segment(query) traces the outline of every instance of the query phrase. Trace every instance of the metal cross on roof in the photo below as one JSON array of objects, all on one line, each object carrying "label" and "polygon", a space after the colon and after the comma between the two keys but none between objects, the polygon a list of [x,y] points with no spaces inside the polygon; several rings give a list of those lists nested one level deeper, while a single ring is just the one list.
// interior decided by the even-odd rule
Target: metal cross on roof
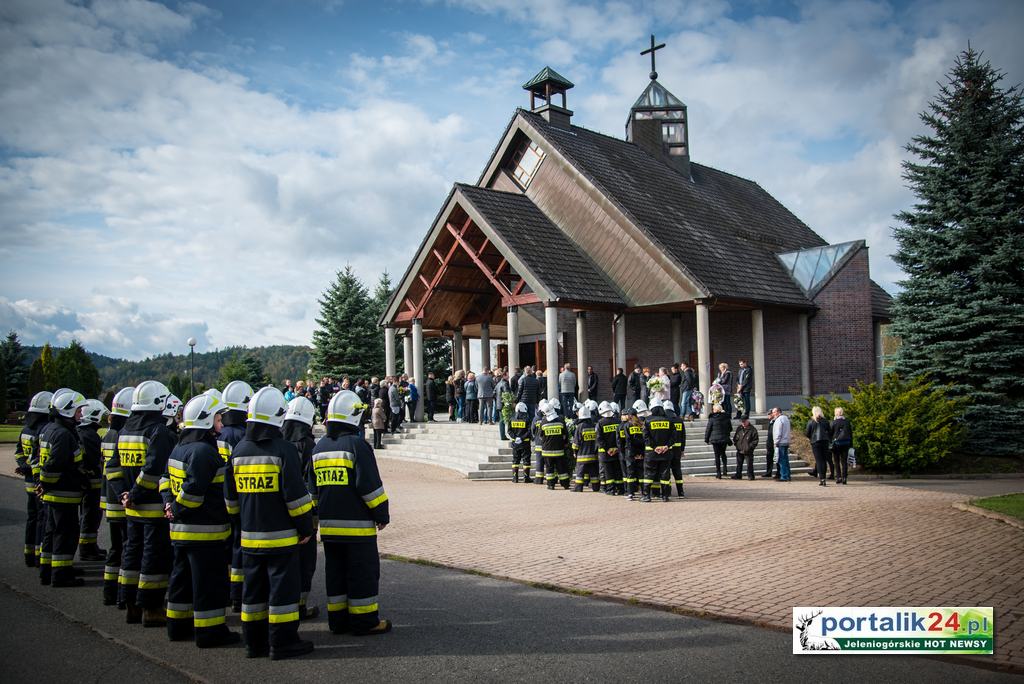
[{"label": "metal cross on roof", "polygon": [[651,54],[651,69],[650,76],[651,80],[656,80],[658,75],[655,66],[655,54],[657,50],[665,47],[664,43],[656,45],[655,42],[655,37],[652,33],[650,43],[650,48],[641,52],[641,55]]}]

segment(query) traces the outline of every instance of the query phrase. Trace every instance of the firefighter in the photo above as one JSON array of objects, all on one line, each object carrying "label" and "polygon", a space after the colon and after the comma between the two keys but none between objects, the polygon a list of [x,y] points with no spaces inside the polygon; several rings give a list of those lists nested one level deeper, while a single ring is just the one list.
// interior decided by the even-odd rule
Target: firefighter
[{"label": "firefighter", "polygon": [[525,403],[519,402],[515,407],[515,414],[509,422],[509,429],[508,436],[512,443],[513,459],[513,482],[518,484],[520,469],[524,474],[524,483],[529,483],[533,481],[531,477],[531,439],[530,418],[527,414],[528,408]]},{"label": "firefighter", "polygon": [[625,478],[626,492],[630,501],[640,500],[641,480],[643,476],[643,461],[645,452],[644,431],[644,420],[649,414],[646,403],[638,399],[627,413],[620,432],[626,465]]},{"label": "firefighter", "polygon": [[550,400],[539,430],[541,453],[543,460],[545,482],[549,490],[555,489],[556,481],[561,483],[564,489],[570,488],[569,475],[564,466],[566,459],[565,452],[569,442],[565,421],[558,413],[557,400]]},{"label": "firefighter", "polygon": [[644,467],[642,482],[642,502],[650,502],[653,483],[658,482],[661,500],[668,503],[671,482],[670,477],[670,466],[671,450],[676,441],[673,423],[667,416],[660,400],[652,399],[650,406],[650,415],[645,422],[643,430],[645,446]]},{"label": "firefighter", "polygon": [[619,437],[620,421],[609,402],[602,402],[598,407],[598,412],[601,417],[597,424],[597,440],[600,478],[604,488],[604,492],[609,495],[621,495],[623,491],[623,476],[620,461],[620,444]]},{"label": "firefighter", "polygon": [[536,484],[545,484],[544,469],[544,463],[541,446],[541,435],[540,428],[544,421],[544,417],[548,410],[548,403],[546,399],[541,399],[538,405],[537,411],[535,415],[532,419],[531,434],[533,448],[534,462],[533,477]]},{"label": "firefighter", "polygon": [[666,415],[673,424],[675,440],[670,451],[670,470],[676,484],[677,497],[684,498],[683,478],[681,466],[681,460],[685,448],[686,440],[685,425],[683,419],[677,415],[671,403],[666,403],[664,407]]},{"label": "firefighter", "polygon": [[171,394],[168,398],[165,408],[162,413],[166,421],[166,425],[176,440],[180,438],[180,413],[183,407],[182,401],[175,395]]},{"label": "firefighter", "polygon": [[106,551],[98,547],[98,530],[102,517],[100,505],[102,483],[103,463],[101,440],[98,431],[109,412],[103,403],[95,399],[89,399],[83,409],[77,430],[82,452],[81,470],[87,481],[80,512],[80,531],[78,543],[78,558],[83,561],[103,561],[106,557]]},{"label": "firefighter", "polygon": [[582,492],[585,485],[589,485],[594,492],[599,491],[601,481],[598,464],[598,456],[597,429],[593,419],[590,407],[584,403],[577,410],[577,420],[573,433],[572,444],[576,459],[576,466],[573,492]]},{"label": "firefighter", "polygon": [[105,562],[103,588],[103,605],[116,605],[120,609],[125,609],[127,604],[118,601],[118,582],[124,545],[127,535],[125,510],[121,500],[122,493],[126,491],[124,474],[121,468],[117,447],[119,434],[131,412],[132,396],[135,387],[127,387],[120,390],[114,395],[109,416],[109,426],[101,441],[101,449],[104,461],[103,486],[101,493],[101,507],[105,511],[110,535],[110,545]]},{"label": "firefighter", "polygon": [[166,470],[167,460],[176,443],[162,414],[170,392],[162,383],[150,380],[141,383],[133,391],[130,416],[119,433],[117,450],[124,482],[121,502],[125,507],[127,531],[119,577],[119,602],[126,604],[126,622],[130,624],[142,623],[146,627],[159,627],[165,624],[164,600],[173,559],[169,533],[169,523],[164,514],[164,504],[159,489],[161,480]]},{"label": "firefighter", "polygon": [[[282,431],[283,437],[294,445],[300,457],[304,481],[308,481],[312,466],[312,455],[315,444],[312,429],[316,409],[312,402],[300,395],[289,402]],[[300,620],[313,619],[319,615],[319,606],[307,606],[317,561],[317,547],[315,538],[308,543],[299,547],[301,583],[301,589],[299,605]],[[315,529],[318,515],[315,503],[312,512]]]},{"label": "firefighter", "polygon": [[193,640],[198,648],[210,648],[237,643],[241,637],[226,627],[226,607],[228,600],[228,569],[224,563],[224,544],[232,533],[224,497],[224,483],[227,466],[217,451],[216,431],[221,403],[215,396],[200,395],[192,399],[184,408],[180,441],[167,459],[166,486],[163,490],[166,515],[170,521],[170,533],[174,554],[166,608],[167,633],[171,641]]},{"label": "firefighter", "polygon": [[33,473],[33,466],[37,466],[39,454],[39,433],[49,420],[49,406],[53,396],[51,392],[43,391],[34,395],[29,403],[22,431],[15,449],[16,465],[16,474],[22,476],[27,497],[25,532],[23,552],[26,566],[35,567],[39,564],[36,546],[36,533],[39,505],[36,493],[36,477]]},{"label": "firefighter", "polygon": [[234,446],[227,468],[225,490],[228,512],[238,517],[244,579],[241,612],[243,636],[249,658],[270,656],[274,660],[307,654],[313,650],[313,643],[299,638],[298,631],[301,582],[298,546],[310,542],[314,532],[311,510],[313,503],[302,477],[301,462],[294,446],[283,438],[281,429],[288,407],[282,393],[274,387],[265,387],[254,394],[248,403],[246,436]]},{"label": "firefighter", "polygon": [[[224,461],[229,463],[233,448],[245,436],[248,404],[254,393],[251,387],[243,381],[231,381],[225,388],[223,394],[214,390],[207,390],[222,401],[225,407],[222,411],[222,425],[217,437],[218,450]],[[240,546],[241,533],[237,518],[232,518],[233,529],[230,552],[230,597],[234,612],[240,612],[242,603],[242,589],[244,577],[242,566],[242,554]]]},{"label": "firefighter", "polygon": [[67,587],[82,586],[85,581],[74,576],[73,562],[79,534],[79,510],[86,484],[81,471],[82,454],[76,429],[76,425],[87,402],[82,395],[71,390],[55,392],[50,406],[56,414],[54,420],[40,436],[40,482],[38,491],[47,506],[47,525],[45,535],[52,546],[51,566],[52,572],[50,584],[54,587]]},{"label": "firefighter", "polygon": [[50,453],[49,433],[55,429],[55,424],[59,416],[54,406],[60,396],[73,391],[67,388],[60,388],[53,393],[48,408],[48,419],[39,430],[38,443],[38,457],[32,468],[34,477],[35,492],[37,496],[37,521],[36,528],[40,583],[48,586],[51,582],[52,571],[53,539],[52,528],[48,528],[50,514],[49,505],[42,497],[40,487],[40,475]]},{"label": "firefighter", "polygon": [[308,485],[316,501],[320,516],[320,534],[324,547],[329,629],[335,634],[350,632],[356,635],[378,635],[390,631],[392,622],[380,618],[378,601],[380,568],[376,534],[390,522],[388,498],[380,478],[373,450],[359,433],[360,418],[367,407],[354,392],[343,390],[334,396],[329,403],[326,419],[327,434],[314,448],[312,473]]}]

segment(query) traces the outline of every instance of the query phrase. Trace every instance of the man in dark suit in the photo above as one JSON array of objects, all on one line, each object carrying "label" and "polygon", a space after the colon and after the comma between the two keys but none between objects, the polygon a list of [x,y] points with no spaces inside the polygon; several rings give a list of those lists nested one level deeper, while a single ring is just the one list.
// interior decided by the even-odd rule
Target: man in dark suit
[{"label": "man in dark suit", "polygon": [[738,376],[737,381],[737,392],[741,397],[743,401],[743,409],[742,413],[738,410],[735,418],[749,417],[751,409],[751,394],[753,387],[753,381],[752,368],[749,367],[745,359],[740,359]]},{"label": "man in dark suit", "polygon": [[538,402],[541,397],[541,393],[542,385],[534,373],[532,367],[528,366],[524,368],[524,375],[520,378],[516,394],[516,401],[521,402],[527,405],[527,415],[532,416],[535,414]]},{"label": "man in dark suit", "polygon": [[[636,365],[628,380],[628,384],[630,391],[632,394],[631,400],[634,402],[642,398],[643,388],[645,381],[641,366]],[[619,406],[624,408],[623,403]]]},{"label": "man in dark suit", "polygon": [[679,366],[680,365],[674,363],[669,374],[670,384],[670,400],[674,408],[679,412],[680,402],[680,387],[682,379]]},{"label": "man in dark suit", "polygon": [[592,366],[587,366],[587,395],[589,400],[597,400],[599,380]]},{"label": "man in dark suit", "polygon": [[611,381],[611,387],[613,400],[621,409],[625,409],[625,402],[628,384],[627,379],[622,368],[617,368],[616,374]]}]

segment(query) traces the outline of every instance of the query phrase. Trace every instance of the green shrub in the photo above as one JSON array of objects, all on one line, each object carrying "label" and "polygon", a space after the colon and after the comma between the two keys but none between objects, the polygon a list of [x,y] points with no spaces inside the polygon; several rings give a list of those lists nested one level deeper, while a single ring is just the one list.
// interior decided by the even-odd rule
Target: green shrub
[{"label": "green shrub", "polygon": [[807,404],[794,406],[792,413],[793,430],[803,432],[810,418],[812,405],[820,406],[830,421],[836,407],[842,407],[847,418],[852,423],[858,465],[870,470],[908,473],[932,466],[947,458],[963,446],[967,432],[963,417],[969,402],[965,399],[951,397],[946,387],[921,378],[905,381],[894,374],[888,374],[882,383],[859,384],[851,389],[849,401],[835,395],[806,398]]}]

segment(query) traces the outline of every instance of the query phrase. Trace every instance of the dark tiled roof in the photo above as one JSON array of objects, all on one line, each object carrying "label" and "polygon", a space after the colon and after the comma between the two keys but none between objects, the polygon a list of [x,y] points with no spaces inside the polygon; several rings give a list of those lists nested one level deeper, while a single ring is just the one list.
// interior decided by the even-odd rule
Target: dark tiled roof
[{"label": "dark tiled roof", "polygon": [[625,302],[621,295],[590,259],[525,195],[494,190],[458,183],[456,188],[494,230],[529,270],[556,299],[585,303],[621,305]]},{"label": "dark tiled roof", "polygon": [[542,70],[526,83],[522,87],[527,90],[546,81],[551,81],[559,84],[568,89],[574,87],[574,84],[546,65]]},{"label": "dark tiled roof", "polygon": [[652,241],[684,267],[710,295],[808,307],[812,305],[773,254],[828,244],[755,182],[702,165],[691,163],[692,183],[669,165],[632,143],[574,126],[567,130],[550,124],[541,117],[525,110],[518,110],[536,129],[648,235]]},{"label": "dark tiled roof", "polygon": [[872,314],[875,318],[890,319],[890,311],[893,299],[891,295],[876,283],[872,280],[871,285],[871,298]]}]

